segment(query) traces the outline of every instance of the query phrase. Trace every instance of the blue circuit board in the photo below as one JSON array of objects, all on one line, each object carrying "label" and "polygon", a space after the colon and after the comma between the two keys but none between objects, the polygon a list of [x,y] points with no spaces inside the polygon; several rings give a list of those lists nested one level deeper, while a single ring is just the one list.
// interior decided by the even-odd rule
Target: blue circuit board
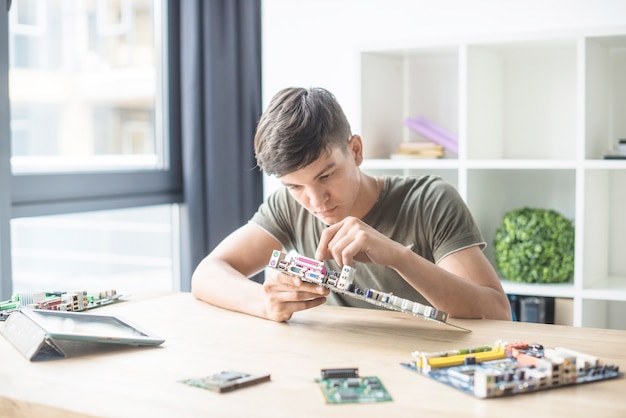
[{"label": "blue circuit board", "polygon": [[567,386],[600,381],[621,377],[618,366],[602,364],[597,357],[565,348],[545,349],[542,345],[521,343],[508,344],[503,342],[498,342],[493,346],[438,352],[413,352],[413,361],[401,363],[404,367],[461,391],[479,398],[491,398],[516,395]]}]

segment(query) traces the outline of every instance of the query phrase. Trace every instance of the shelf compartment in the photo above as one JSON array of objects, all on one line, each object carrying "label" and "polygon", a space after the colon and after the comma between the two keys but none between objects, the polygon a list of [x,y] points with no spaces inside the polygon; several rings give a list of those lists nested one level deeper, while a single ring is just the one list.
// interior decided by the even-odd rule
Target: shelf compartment
[{"label": "shelf compartment", "polygon": [[568,219],[574,219],[575,213],[576,170],[572,169],[557,170],[541,169],[512,170],[492,169],[469,169],[467,175],[467,202],[487,243],[485,254],[495,267],[495,260],[493,251],[495,232],[505,214],[509,211],[523,207],[529,207],[556,210]]},{"label": "shelf compartment", "polygon": [[471,160],[465,161],[465,166],[470,169],[474,168],[483,169],[502,169],[504,170],[519,169],[523,170],[528,169],[558,170],[563,169],[575,169],[577,166],[576,162],[572,160],[559,160],[537,159],[495,159],[491,160]]},{"label": "shelf compartment", "polygon": [[437,168],[419,168],[415,166],[413,167],[390,167],[385,164],[379,165],[373,164],[362,167],[365,173],[376,176],[391,175],[395,175],[417,177],[427,175],[435,175],[440,177],[452,185],[458,190],[459,185],[458,172],[456,169]]},{"label": "shelf compartment", "polygon": [[[432,48],[361,53],[361,82],[362,124],[361,128],[364,144],[364,153],[366,158],[387,158],[394,153],[401,142],[424,139],[404,125],[404,120],[408,117],[423,116],[453,134],[458,133],[459,81],[459,47],[454,47]],[[446,158],[456,158],[456,154],[446,153]]]},{"label": "shelf compartment", "polygon": [[578,91],[577,87],[577,45],[574,39],[548,40],[505,43],[482,45],[469,45],[467,53],[467,159],[576,159],[576,131]]},{"label": "shelf compartment", "polygon": [[440,159],[405,159],[401,160],[393,159],[365,159],[362,164],[361,168],[365,170],[390,170],[394,171],[409,170],[457,170],[459,165],[456,160]]},{"label": "shelf compartment", "polygon": [[626,139],[626,118],[623,117],[626,112],[626,35],[619,36],[591,37],[586,39],[585,48],[585,63],[586,101],[585,110],[586,114],[585,133],[585,159],[601,159],[608,153],[613,153],[619,139]]}]

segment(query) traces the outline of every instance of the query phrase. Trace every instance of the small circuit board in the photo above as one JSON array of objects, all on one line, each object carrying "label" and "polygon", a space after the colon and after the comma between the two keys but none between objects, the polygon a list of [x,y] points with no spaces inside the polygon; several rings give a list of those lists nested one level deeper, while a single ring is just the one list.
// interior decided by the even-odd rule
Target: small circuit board
[{"label": "small circuit board", "polygon": [[466,331],[467,329],[447,322],[448,314],[433,307],[409,300],[387,292],[369,288],[361,289],[354,282],[355,269],[349,266],[343,266],[341,272],[326,269],[324,262],[299,255],[290,256],[280,250],[274,250],[267,266],[296,277],[306,282],[317,284],[323,286],[336,293],[360,300],[386,309],[400,312],[443,324]]},{"label": "small circuit board", "polygon": [[180,382],[188,385],[205,389],[220,393],[228,392],[232,391],[253,385],[269,381],[271,376],[269,374],[257,375],[253,375],[241,372],[231,371],[223,371],[210,376],[198,378],[185,379],[180,381]]},{"label": "small circuit board", "polygon": [[358,369],[354,368],[346,369],[322,369],[320,378],[316,379],[328,404],[359,403],[368,403],[392,401],[392,398],[378,377],[373,376],[363,377],[359,376]]},{"label": "small circuit board", "polygon": [[407,363],[402,363],[402,366],[469,394],[479,398],[491,398],[516,395],[566,386],[611,379],[622,376],[617,366],[602,364],[597,357],[562,347],[552,348],[545,348],[540,344],[530,344],[522,342],[512,343],[497,341],[494,345],[465,349],[437,352],[421,352],[417,351],[412,353],[413,360]]},{"label": "small circuit board", "polygon": [[123,296],[119,294],[113,288],[108,290],[92,292],[84,291],[65,291],[43,292],[27,292],[15,293],[10,300],[6,301],[0,302],[0,321],[5,320],[13,312],[23,307],[34,309],[65,311],[73,311],[78,312],[110,304],[121,300]]}]

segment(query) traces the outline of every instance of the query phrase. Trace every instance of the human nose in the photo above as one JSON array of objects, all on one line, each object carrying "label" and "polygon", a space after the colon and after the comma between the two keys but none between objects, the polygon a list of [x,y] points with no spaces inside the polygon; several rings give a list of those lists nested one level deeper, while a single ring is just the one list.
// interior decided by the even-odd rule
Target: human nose
[{"label": "human nose", "polygon": [[317,208],[323,208],[325,203],[328,199],[328,193],[326,189],[322,187],[310,187],[307,191],[308,199],[312,207]]}]

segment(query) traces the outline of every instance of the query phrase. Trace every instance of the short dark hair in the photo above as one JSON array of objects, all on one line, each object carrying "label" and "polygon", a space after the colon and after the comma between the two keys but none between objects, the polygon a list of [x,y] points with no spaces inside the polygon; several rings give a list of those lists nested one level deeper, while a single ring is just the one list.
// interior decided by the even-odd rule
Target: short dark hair
[{"label": "short dark hair", "polygon": [[267,174],[279,177],[309,165],[316,160],[324,153],[329,153],[336,147],[340,145],[345,152],[351,133],[350,126],[342,109],[333,94],[322,88],[304,88],[290,87],[279,91],[272,99],[259,121],[254,139],[255,151],[258,166]]}]

